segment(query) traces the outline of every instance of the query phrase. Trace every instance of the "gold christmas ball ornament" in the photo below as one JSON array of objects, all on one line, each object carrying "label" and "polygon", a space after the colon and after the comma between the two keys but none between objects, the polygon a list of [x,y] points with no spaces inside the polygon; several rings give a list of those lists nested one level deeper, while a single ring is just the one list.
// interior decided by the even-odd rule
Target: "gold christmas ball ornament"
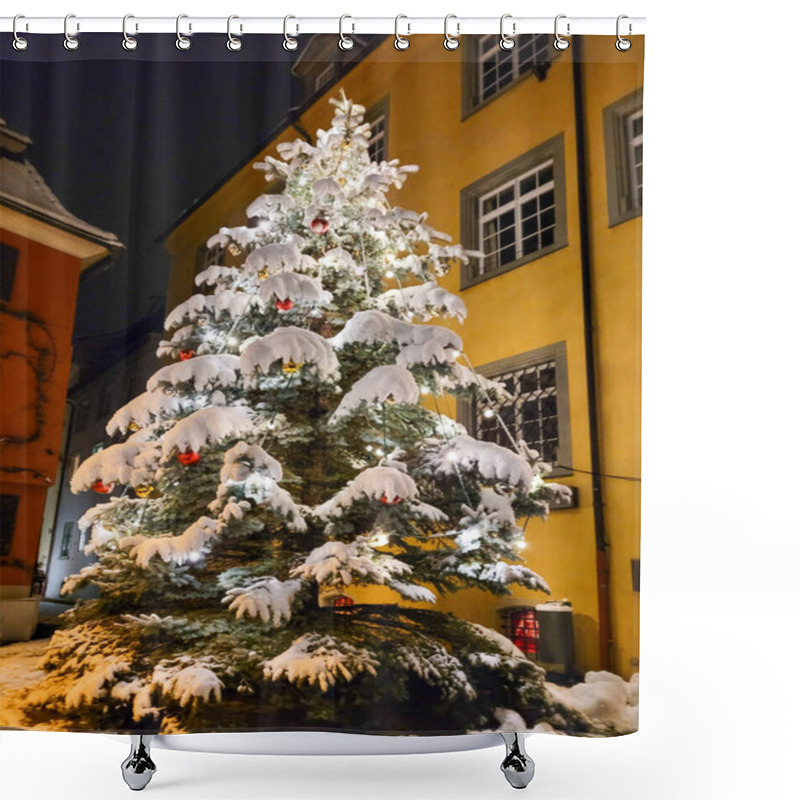
[{"label": "gold christmas ball ornament", "polygon": [[146,498],[150,497],[153,492],[155,487],[151,485],[146,484],[135,487],[135,493],[137,497],[142,498]]},{"label": "gold christmas ball ornament", "polygon": [[294,374],[298,372],[302,367],[304,363],[298,363],[290,360],[283,363],[282,368],[283,372],[287,374]]},{"label": "gold christmas ball ornament", "polygon": [[227,247],[228,252],[233,256],[237,256],[241,254],[242,251],[240,246],[234,242],[230,242]]},{"label": "gold christmas ball ornament", "polygon": [[127,427],[127,430],[132,433],[134,433],[140,430],[141,426],[136,422],[134,421],[130,421]]},{"label": "gold christmas ball ornament", "polygon": [[268,268],[264,267],[257,272],[257,275],[259,279],[264,280],[268,278],[269,276],[269,272]]}]

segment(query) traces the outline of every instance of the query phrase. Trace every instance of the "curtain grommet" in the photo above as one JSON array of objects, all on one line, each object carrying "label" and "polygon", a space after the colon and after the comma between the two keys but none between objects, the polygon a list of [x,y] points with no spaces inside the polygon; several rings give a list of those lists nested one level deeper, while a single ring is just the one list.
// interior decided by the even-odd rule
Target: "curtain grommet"
[{"label": "curtain grommet", "polygon": [[[19,14],[14,16],[12,25],[13,41],[12,45],[15,50],[20,51],[26,50],[29,44],[28,40],[23,37],[19,36],[17,29],[18,20],[25,19],[24,15]],[[26,22],[25,28],[28,27]]]},{"label": "curtain grommet", "polygon": [[[408,19],[407,15],[398,15],[395,19],[395,38],[394,47],[400,51],[406,51],[410,46],[410,41],[408,38],[404,37],[399,34],[399,23],[401,19]],[[408,36],[410,33],[410,23],[408,26]]]},{"label": "curtain grommet", "polygon": [[[621,20],[630,18],[626,15],[621,15],[617,18],[616,27],[616,32],[617,40],[615,44],[616,49],[621,52],[625,52],[631,49],[632,43],[629,39],[622,37],[620,30],[621,30]],[[632,27],[629,21],[628,26],[628,35],[631,34]]]},{"label": "curtain grommet", "polygon": [[[296,16],[288,15],[284,18],[283,29],[283,33],[284,39],[283,44],[283,48],[288,51],[295,51],[298,47],[298,40],[288,35],[288,24],[289,20],[296,20]],[[295,33],[297,34],[300,30],[296,24],[297,29]]]},{"label": "curtain grommet", "polygon": [[516,32],[516,26],[514,22],[512,22],[512,31],[510,36],[505,33],[505,20],[512,18],[513,14],[503,14],[500,19],[500,33],[499,44],[500,48],[507,51],[512,49],[515,45],[515,41],[513,37]]},{"label": "curtain grommet", "polygon": [[[241,38],[233,36],[231,29],[232,21],[240,18],[236,15],[232,15],[228,17],[227,26],[227,34],[228,40],[226,44],[229,51],[233,52],[237,52],[242,49],[243,43]],[[242,31],[242,27],[240,24],[240,34]]]},{"label": "curtain grommet", "polygon": [[456,31],[455,36],[451,36],[448,30],[448,24],[451,19],[457,19],[457,14],[447,14],[444,20],[444,40],[443,45],[446,50],[451,51],[457,50],[461,43],[457,37],[460,35],[460,22],[456,21]]},{"label": "curtain grommet", "polygon": [[[68,28],[69,20],[77,17],[75,14],[67,14],[64,19],[64,40],[63,45],[66,50],[71,51],[77,50],[79,46],[79,41],[77,37],[70,35]],[[76,32],[80,31],[79,23],[76,23]]]},{"label": "curtain grommet", "polygon": [[[343,27],[345,19],[353,19],[351,15],[345,14],[340,17],[339,24],[339,40],[338,45],[341,50],[348,51],[354,48],[355,44],[355,40],[351,37],[344,34]],[[354,33],[354,24],[351,24],[351,33]]]},{"label": "curtain grommet", "polygon": [[[179,14],[176,19],[176,47],[182,51],[188,50],[191,46],[191,40],[182,34],[180,28],[181,19],[188,18],[188,14]],[[191,34],[191,23],[189,23],[189,31]]]},{"label": "curtain grommet", "polygon": [[[559,24],[559,20],[568,18],[565,14],[560,14],[555,17],[554,26],[554,35],[555,37],[553,47],[558,51],[562,52],[568,49],[570,45],[569,40],[560,35],[558,28]],[[566,33],[568,37],[570,34],[570,23],[567,21],[566,28]]]},{"label": "curtain grommet", "polygon": [[[127,33],[127,21],[130,19],[135,19],[134,15],[128,14],[123,17],[122,28],[122,32],[123,38],[121,44],[124,49],[128,51],[132,51],[136,49],[138,45],[138,40],[133,36],[132,36]],[[138,31],[138,23],[135,23],[134,30]]]}]

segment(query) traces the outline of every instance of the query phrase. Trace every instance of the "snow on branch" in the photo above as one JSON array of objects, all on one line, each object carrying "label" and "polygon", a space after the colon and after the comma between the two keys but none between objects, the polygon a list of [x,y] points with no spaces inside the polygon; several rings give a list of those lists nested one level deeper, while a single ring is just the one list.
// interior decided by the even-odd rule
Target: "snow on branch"
[{"label": "snow on branch", "polygon": [[349,344],[361,343],[370,344],[381,342],[395,344],[401,349],[396,362],[404,367],[413,364],[452,363],[462,350],[462,343],[457,334],[444,327],[432,325],[417,325],[398,319],[378,310],[368,310],[355,313],[340,332],[329,341],[337,349]]},{"label": "snow on branch", "polygon": [[253,429],[254,413],[250,408],[239,406],[209,406],[198,410],[180,420],[164,435],[162,464],[167,462],[175,449],[183,452],[187,450],[199,451],[208,444],[215,444],[236,436],[240,436]]},{"label": "snow on branch", "polygon": [[162,367],[151,376],[147,383],[147,390],[152,392],[161,387],[174,387],[186,383],[191,383],[196,391],[204,391],[212,388],[228,386],[236,384],[239,378],[239,358],[231,354],[221,354],[219,355],[202,355]]},{"label": "snow on branch", "polygon": [[286,270],[294,272],[306,270],[301,268],[305,262],[298,246],[290,241],[281,243],[270,243],[257,248],[248,255],[243,265],[243,269],[249,273],[255,273],[265,268],[277,272]]},{"label": "snow on branch", "polygon": [[195,284],[198,286],[206,285],[211,286],[221,286],[229,289],[240,282],[243,275],[242,271],[237,267],[228,267],[216,265],[212,265],[203,270],[195,276]]},{"label": "snow on branch", "polygon": [[163,694],[174,697],[182,707],[201,699],[207,703],[213,698],[219,703],[222,698],[223,683],[210,666],[218,666],[206,656],[195,661],[191,656],[184,655],[172,660],[159,662],[154,668],[151,680],[151,688],[160,688]]},{"label": "snow on branch", "polygon": [[114,484],[126,484],[137,485],[150,477],[155,468],[155,463],[160,455],[160,445],[144,436],[147,431],[141,431],[122,443],[114,444],[89,456],[76,470],[70,481],[70,489],[74,494],[85,490],[98,480],[107,485]]},{"label": "snow on branch", "polygon": [[240,441],[226,453],[215,500],[208,506],[211,511],[220,513],[220,518],[226,522],[231,518],[243,519],[245,510],[251,507],[252,503],[270,507],[287,520],[287,527],[300,532],[307,531],[307,525],[298,506],[288,492],[276,483],[282,478],[282,466],[259,446]]},{"label": "snow on branch", "polygon": [[373,549],[369,544],[365,537],[358,537],[352,542],[329,541],[311,551],[303,563],[290,572],[293,577],[316,580],[320,585],[339,586],[347,586],[354,583],[365,584],[390,585],[398,576],[407,575],[413,570],[409,565],[400,561],[392,556]]},{"label": "snow on branch", "polygon": [[[241,367],[244,374],[253,382],[254,376],[259,370],[263,375],[267,373],[272,365],[279,361],[285,364],[291,362],[311,368],[323,379],[328,378],[334,380],[338,378],[338,361],[329,341],[316,333],[292,326],[278,327],[269,334],[254,340],[246,346],[241,356]],[[200,359],[191,359],[187,364]]]},{"label": "snow on branch", "polygon": [[367,672],[376,677],[379,664],[376,654],[365,648],[358,648],[348,643],[337,641],[333,637],[312,633],[308,633],[296,639],[288,649],[274,658],[263,662],[263,673],[265,678],[276,681],[284,677],[290,682],[299,686],[306,683],[310,686],[318,685],[320,690],[324,692],[340,678],[349,683],[358,673]]},{"label": "snow on branch", "polygon": [[222,600],[222,604],[229,604],[229,610],[234,611],[236,619],[240,619],[244,616],[260,617],[263,622],[277,626],[291,619],[291,606],[295,596],[303,583],[299,580],[282,581],[274,577],[268,577],[259,580],[245,587],[230,588]]},{"label": "snow on branch", "polygon": [[290,195],[282,193],[278,194],[263,194],[256,198],[246,209],[246,213],[249,218],[256,217],[269,217],[275,214],[284,214],[294,208],[296,204],[295,198]]},{"label": "snow on branch", "polygon": [[334,424],[342,418],[355,412],[364,404],[386,402],[386,401],[410,404],[416,404],[419,398],[419,388],[412,374],[404,367],[396,365],[386,365],[374,368],[353,384],[329,419],[329,424]]},{"label": "snow on branch", "polygon": [[459,435],[442,444],[434,450],[429,450],[423,457],[424,462],[436,475],[455,476],[458,471],[475,474],[484,482],[497,482],[519,487],[523,491],[529,491],[534,481],[533,471],[529,463],[519,455],[494,443],[477,440],[467,435]]},{"label": "snow on branch", "polygon": [[147,567],[152,558],[157,555],[165,562],[181,564],[202,552],[205,547],[219,532],[219,522],[203,515],[191,525],[181,535],[149,536],[139,534],[119,539],[120,548],[130,547],[130,557],[135,558],[138,566]]},{"label": "snow on branch", "polygon": [[517,564],[511,564],[501,561],[490,563],[475,562],[460,563],[455,567],[458,573],[478,581],[502,586],[506,586],[513,583],[518,584],[530,589],[542,591],[549,594],[551,589],[542,577],[527,567]]},{"label": "snow on branch", "polygon": [[447,651],[445,647],[427,637],[421,637],[417,646],[399,645],[392,650],[391,657],[405,669],[415,674],[427,683],[440,689],[447,699],[453,699],[460,695],[471,700],[477,696],[474,688],[469,681],[458,658]]},{"label": "snow on branch", "polygon": [[315,516],[324,519],[341,516],[344,510],[358,500],[376,500],[391,504],[401,500],[417,498],[418,493],[416,485],[410,476],[393,467],[379,466],[365,469],[352,480],[339,492],[327,501],[317,506],[314,510]]},{"label": "snow on branch", "polygon": [[268,303],[274,300],[290,300],[296,304],[315,305],[327,305],[334,299],[331,293],[323,289],[319,279],[294,272],[279,272],[267,278],[259,286],[259,298]]},{"label": "snow on branch", "polygon": [[452,317],[461,322],[466,318],[467,311],[466,306],[461,298],[441,287],[432,280],[423,284],[388,290],[376,298],[378,309],[393,311],[409,321],[415,318],[426,320],[439,316]]},{"label": "snow on branch", "polygon": [[213,295],[196,294],[174,308],[165,319],[164,329],[168,331],[195,320],[199,316],[209,316],[216,320],[226,313],[233,319],[237,319],[243,315],[248,308],[261,307],[261,300],[256,296],[250,293],[233,291],[229,289],[224,289]]},{"label": "snow on branch", "polygon": [[269,477],[276,481],[280,481],[284,475],[281,464],[257,445],[249,444],[244,441],[239,441],[225,453],[223,466],[220,472],[220,481],[242,482],[246,480],[253,471],[262,471]]},{"label": "snow on branch", "polygon": [[185,409],[181,399],[174,396],[168,396],[157,390],[143,392],[135,397],[115,412],[106,426],[106,431],[110,437],[117,433],[126,434],[132,423],[141,428],[146,427],[165,418],[171,417],[180,413]]}]

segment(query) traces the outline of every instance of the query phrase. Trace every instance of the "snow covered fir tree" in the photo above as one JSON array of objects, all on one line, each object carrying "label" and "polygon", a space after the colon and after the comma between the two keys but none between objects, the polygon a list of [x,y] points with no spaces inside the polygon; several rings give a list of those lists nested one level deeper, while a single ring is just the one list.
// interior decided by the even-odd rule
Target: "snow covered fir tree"
[{"label": "snow covered fir tree", "polygon": [[[437,595],[473,587],[505,595],[515,586],[548,592],[545,580],[521,561],[522,519],[543,517],[568,488],[544,480],[549,468],[524,442],[508,440],[508,447],[473,439],[459,423],[439,412],[438,396],[475,396],[490,414],[506,390],[472,370],[455,332],[432,319],[464,320],[464,301],[438,285],[437,278],[473,255],[427,224],[426,215],[389,205],[386,192],[401,188],[414,167],[370,162],[364,108],[341,95],[329,130],[318,132],[316,145],[300,140],[278,145],[279,155],[256,165],[277,190],[257,197],[246,210],[252,224],[219,230],[207,246],[224,245],[237,266],[210,266],[195,279],[201,290],[169,313],[159,355],[172,361],[150,377],[145,392],[114,413],[107,430],[120,440],[82,462],[72,478],[71,489],[113,495],[79,520],[97,561],[64,581],[63,595],[93,583],[101,593],[68,611],[44,658],[46,676],[26,696],[26,713],[32,723],[57,720],[61,729],[160,732],[308,729],[385,733],[451,733],[497,729],[510,716],[527,730],[542,722],[569,732],[592,732],[588,718],[557,701],[545,684],[545,672],[499,633],[436,609]],[[374,587],[393,592],[396,602],[328,603],[326,597]]]}]

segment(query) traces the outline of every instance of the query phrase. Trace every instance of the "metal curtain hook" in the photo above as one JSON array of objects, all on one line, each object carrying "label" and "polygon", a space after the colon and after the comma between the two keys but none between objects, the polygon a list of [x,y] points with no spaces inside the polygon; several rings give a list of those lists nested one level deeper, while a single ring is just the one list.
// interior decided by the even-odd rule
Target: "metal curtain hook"
[{"label": "metal curtain hook", "polygon": [[[134,15],[128,14],[123,17],[122,28],[123,39],[122,42],[122,47],[129,51],[135,50],[138,46],[138,42],[136,38],[131,36],[127,33],[127,21],[130,19],[135,19]],[[138,32],[138,23],[135,23],[134,28]]]},{"label": "metal curtain hook", "polygon": [[[189,18],[187,14],[179,14],[176,19],[176,47],[180,50],[188,50],[191,45],[191,40],[182,34],[180,28],[181,19]],[[189,33],[192,30],[191,21],[189,24]]]},{"label": "metal curtain hook", "polygon": [[[284,19],[283,29],[284,39],[283,46],[286,51],[293,51],[297,49],[298,45],[297,39],[290,37],[288,33],[288,24],[289,20],[296,20],[296,16],[288,15]],[[296,24],[296,29],[295,34],[299,33],[299,25]]]},{"label": "metal curtain hook", "polygon": [[[394,45],[397,50],[404,51],[410,47],[410,40],[399,35],[399,21],[402,19],[408,19],[406,15],[398,15],[395,19],[395,40]],[[408,35],[410,35],[410,24],[408,24]]]},{"label": "metal curtain hook", "polygon": [[[614,44],[619,51],[624,52],[630,49],[632,45],[630,40],[622,37],[620,32],[621,28],[621,20],[630,18],[626,15],[621,15],[617,18],[616,29],[617,42]],[[632,27],[630,23],[628,23],[628,35],[630,35],[632,31]]]},{"label": "metal curtain hook", "polygon": [[[29,44],[27,39],[19,36],[17,30],[17,24],[19,19],[25,19],[24,15],[19,14],[14,16],[12,25],[13,39],[13,46],[15,50],[20,51],[26,50]],[[25,22],[25,30],[28,31],[28,24]]]},{"label": "metal curtain hook", "polygon": [[[554,44],[554,48],[559,51],[563,51],[569,48],[570,42],[559,34],[558,25],[559,27],[559,20],[568,18],[565,14],[560,14],[555,17],[554,28],[554,33],[555,37]],[[569,37],[570,34],[570,24],[568,21],[566,27],[566,32]]]},{"label": "metal curtain hook", "polygon": [[[227,27],[227,37],[228,35],[227,48],[233,52],[240,50],[243,44],[241,39],[233,36],[231,30],[231,24],[234,19],[239,19],[239,17],[235,15],[228,16]],[[243,29],[241,23],[239,27],[241,33]]]},{"label": "metal curtain hook", "polygon": [[504,31],[505,20],[510,18],[514,15],[508,14],[503,14],[500,20],[500,36],[499,45],[501,49],[508,50],[512,49],[514,47],[515,43],[513,36],[516,32],[516,24],[512,21],[512,35],[508,36]]},{"label": "metal curtain hook", "polygon": [[[444,48],[450,51],[455,50],[459,47],[460,43],[459,39],[451,36],[448,31],[448,24],[450,19],[457,19],[456,14],[449,14],[445,16],[444,25]],[[456,21],[456,37],[460,34],[460,22]]]},{"label": "metal curtain hook", "polygon": [[[73,51],[77,49],[79,45],[78,37],[70,36],[68,29],[69,19],[76,18],[76,14],[67,14],[64,19],[64,39],[63,46],[68,50]],[[79,32],[79,23],[76,23],[76,32]]]},{"label": "metal curtain hook", "polygon": [[[353,48],[355,44],[354,39],[344,35],[343,28],[345,18],[346,19],[353,19],[350,15],[345,14],[340,17],[339,24],[339,46],[341,50],[349,50]],[[351,23],[351,33],[354,33],[354,24]]]}]

